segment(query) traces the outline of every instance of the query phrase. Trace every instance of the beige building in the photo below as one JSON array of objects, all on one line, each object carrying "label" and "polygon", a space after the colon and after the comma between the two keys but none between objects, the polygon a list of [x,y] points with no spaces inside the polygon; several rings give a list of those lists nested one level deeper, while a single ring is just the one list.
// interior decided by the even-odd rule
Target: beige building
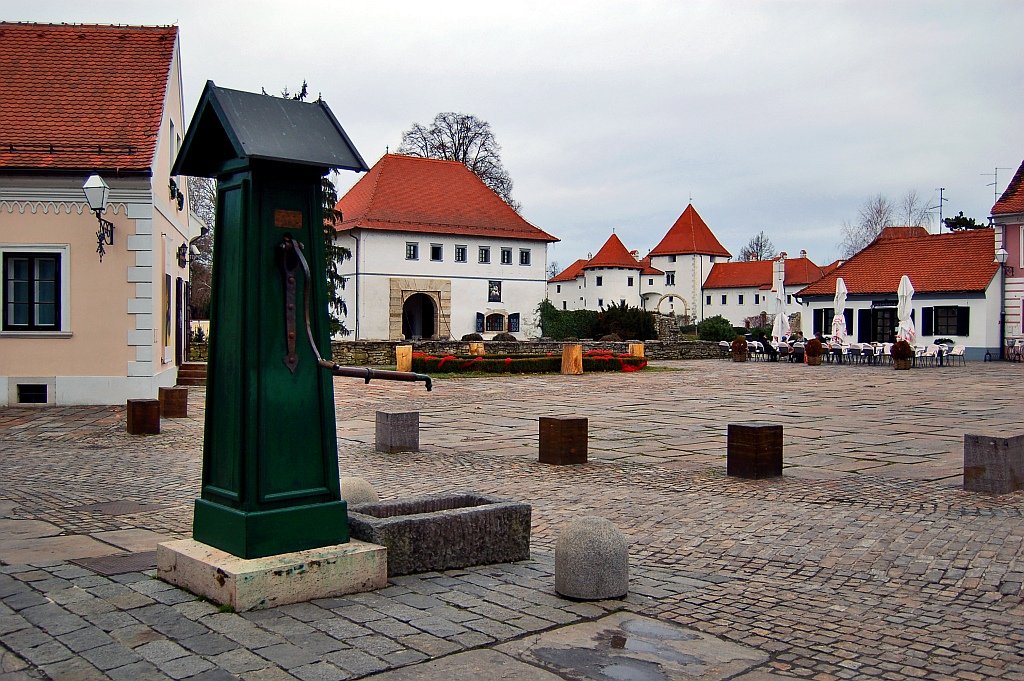
[{"label": "beige building", "polygon": [[[0,94],[0,256],[2,299],[0,311],[0,404],[123,404],[127,398],[155,397],[159,386],[174,385],[184,349],[188,275],[185,253],[189,239],[199,232],[190,219],[183,178],[171,178],[170,168],[185,128],[177,27],[150,27],[0,23],[0,71],[5,75]],[[88,177],[95,186],[109,185],[100,217],[91,209],[83,189]],[[102,221],[113,227],[103,234]]]}]

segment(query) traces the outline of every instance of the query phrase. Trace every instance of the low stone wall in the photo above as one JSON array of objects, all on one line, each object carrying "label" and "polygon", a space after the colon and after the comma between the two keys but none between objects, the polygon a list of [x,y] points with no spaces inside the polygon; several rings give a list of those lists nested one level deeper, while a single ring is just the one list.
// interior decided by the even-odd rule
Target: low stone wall
[{"label": "low stone wall", "polygon": [[[459,341],[332,341],[332,359],[340,365],[372,366],[395,365],[395,346],[412,344],[414,351],[437,355],[468,355],[468,343]],[[720,353],[717,344],[703,341],[645,341],[645,357],[650,360],[709,359],[720,358]],[[561,354],[564,341],[483,341],[486,354]],[[582,344],[584,352],[595,349],[602,349],[624,354],[629,352],[629,342],[601,342],[583,340]]]}]

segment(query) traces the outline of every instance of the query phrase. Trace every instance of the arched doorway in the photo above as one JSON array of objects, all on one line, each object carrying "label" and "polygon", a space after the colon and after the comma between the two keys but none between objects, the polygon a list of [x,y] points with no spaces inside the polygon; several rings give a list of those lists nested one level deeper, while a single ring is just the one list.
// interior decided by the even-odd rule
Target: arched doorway
[{"label": "arched doorway", "polygon": [[429,339],[434,337],[436,333],[436,307],[432,297],[424,293],[414,293],[407,298],[403,305],[402,320],[402,334],[405,339]]}]

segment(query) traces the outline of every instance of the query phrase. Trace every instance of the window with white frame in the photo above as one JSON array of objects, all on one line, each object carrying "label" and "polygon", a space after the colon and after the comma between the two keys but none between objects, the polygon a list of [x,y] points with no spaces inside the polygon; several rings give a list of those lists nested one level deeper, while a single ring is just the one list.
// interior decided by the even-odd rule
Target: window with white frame
[{"label": "window with white frame", "polygon": [[665,285],[670,286],[675,285],[675,271],[666,271],[665,274]]},{"label": "window with white frame", "polygon": [[741,305],[744,303],[744,298],[743,294],[738,294],[738,304]]},{"label": "window with white frame", "polygon": [[632,277],[627,277],[627,286],[629,287],[633,287],[634,285],[634,278]]},{"label": "window with white frame", "polygon": [[501,250],[501,265],[511,265],[513,256],[511,248],[504,248],[504,246]]},{"label": "window with white frame", "polygon": [[4,251],[2,262],[3,286],[2,331],[57,332],[63,329],[66,282],[63,273],[64,251],[43,250],[23,251]]},{"label": "window with white frame", "polygon": [[595,280],[595,285],[598,286],[602,286],[603,284],[603,277],[601,276],[597,276]]},{"label": "window with white frame", "polygon": [[431,244],[430,249],[430,260],[436,262],[443,261],[443,246],[440,244]]},{"label": "window with white frame", "polygon": [[727,295],[723,294],[721,297],[721,302],[723,305],[727,304]]},{"label": "window with white frame", "polygon": [[531,249],[520,249],[519,254],[519,264],[523,266],[527,266],[531,265]]},{"label": "window with white frame", "polygon": [[454,261],[457,262],[463,263],[467,262],[467,246],[463,245],[456,245],[454,251]]},{"label": "window with white frame", "polygon": [[478,250],[478,262],[481,264],[490,264],[490,248],[481,246]]},{"label": "window with white frame", "polygon": [[405,256],[406,260],[418,260],[418,242],[407,242],[406,247]]}]

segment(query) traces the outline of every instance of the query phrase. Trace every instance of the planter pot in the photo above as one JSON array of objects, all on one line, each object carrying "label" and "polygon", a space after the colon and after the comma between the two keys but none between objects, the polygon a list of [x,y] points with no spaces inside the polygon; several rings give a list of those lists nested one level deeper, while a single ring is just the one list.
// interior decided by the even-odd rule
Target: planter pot
[{"label": "planter pot", "polygon": [[912,359],[894,359],[893,364],[894,368],[898,370],[907,370],[911,369],[913,361]]},{"label": "planter pot", "polygon": [[747,352],[740,352],[732,351],[732,360],[735,362],[743,362],[747,361]]},{"label": "planter pot", "polygon": [[806,358],[806,364],[809,366],[818,366],[821,364],[822,360],[821,356],[812,356],[808,355]]}]

